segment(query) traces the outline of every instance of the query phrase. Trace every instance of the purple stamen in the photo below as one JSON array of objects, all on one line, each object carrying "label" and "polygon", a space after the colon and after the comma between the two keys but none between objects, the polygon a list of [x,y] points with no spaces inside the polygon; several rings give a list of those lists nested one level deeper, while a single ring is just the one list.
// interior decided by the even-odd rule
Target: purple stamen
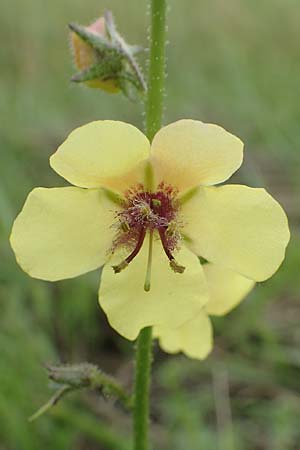
[{"label": "purple stamen", "polygon": [[138,239],[135,247],[128,257],[125,258],[119,265],[113,266],[115,273],[119,273],[120,272],[127,267],[130,262],[136,257],[140,250],[144,241],[146,233],[146,230],[143,226],[140,231]]},{"label": "purple stamen", "polygon": [[131,189],[126,193],[123,208],[116,216],[119,222],[119,230],[113,245],[112,251],[114,252],[118,247],[126,247],[131,252],[127,258],[118,265],[113,267],[116,273],[124,269],[136,256],[139,252],[143,244],[147,230],[151,233],[157,231],[160,237],[163,248],[170,262],[170,265],[174,271],[182,273],[184,268],[176,263],[173,253],[178,247],[178,242],[180,239],[180,223],[178,219],[179,202],[177,199],[177,191],[170,186],[160,183],[156,192],[145,191],[143,186],[139,185],[135,188]]}]

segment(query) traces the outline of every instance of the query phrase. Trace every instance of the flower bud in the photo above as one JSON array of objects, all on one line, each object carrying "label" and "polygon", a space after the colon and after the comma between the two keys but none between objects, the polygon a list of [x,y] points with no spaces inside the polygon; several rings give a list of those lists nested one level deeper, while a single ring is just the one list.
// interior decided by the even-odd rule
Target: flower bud
[{"label": "flower bud", "polygon": [[133,98],[133,89],[141,93],[145,90],[145,84],[141,72],[135,59],[134,54],[138,51],[138,47],[128,45],[117,31],[114,23],[112,14],[107,11],[104,15],[88,26],[82,26],[74,24],[70,24],[71,34],[71,46],[73,51],[75,67],[80,71],[74,75],[71,80],[75,82],[82,83],[91,88],[98,88],[110,93],[115,93],[121,91],[128,97]]},{"label": "flower bud", "polygon": [[[95,48],[92,47],[88,42],[83,40],[75,31],[71,31],[71,44],[73,51],[75,67],[81,71],[87,70],[99,62],[100,56]],[[112,78],[103,79],[99,78],[83,81],[88,87],[101,89],[108,92],[113,93],[120,91],[120,88],[116,80]],[[83,28],[88,32],[92,33],[96,36],[98,35],[106,41],[108,42],[104,17],[101,17],[90,25]]]}]

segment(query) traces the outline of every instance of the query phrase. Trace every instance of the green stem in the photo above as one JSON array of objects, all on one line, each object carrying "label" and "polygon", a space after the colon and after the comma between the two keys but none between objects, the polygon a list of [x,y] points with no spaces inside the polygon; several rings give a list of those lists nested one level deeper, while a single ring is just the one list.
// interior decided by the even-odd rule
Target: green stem
[{"label": "green stem", "polygon": [[[150,49],[148,87],[145,107],[146,117],[145,131],[147,136],[151,142],[155,134],[161,127],[162,123],[164,96],[165,70],[165,51],[166,29],[166,0],[151,0],[151,16]],[[151,368],[152,348],[152,330],[150,326],[141,330],[137,341],[136,360],[136,368],[134,394],[134,411],[133,415],[134,423],[134,450],[148,450],[149,446],[148,441],[149,415],[149,397]]]},{"label": "green stem", "polygon": [[155,134],[161,127],[162,123],[164,96],[165,74],[165,52],[166,30],[166,0],[151,0],[151,19],[150,42],[149,75],[148,73],[148,88],[145,108],[146,112],[146,134],[151,142]]},{"label": "green stem", "polygon": [[133,416],[134,424],[134,450],[147,450],[148,448],[149,405],[150,372],[151,370],[151,360],[152,328],[148,327],[141,330],[137,341],[135,377],[134,408]]}]

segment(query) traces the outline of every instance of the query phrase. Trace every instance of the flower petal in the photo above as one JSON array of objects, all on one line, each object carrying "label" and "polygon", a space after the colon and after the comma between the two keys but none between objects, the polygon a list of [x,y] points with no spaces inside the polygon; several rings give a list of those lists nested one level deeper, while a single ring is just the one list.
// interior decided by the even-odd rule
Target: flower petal
[{"label": "flower petal", "polygon": [[212,349],[213,341],[213,337],[211,321],[205,312],[201,311],[196,317],[175,329],[161,326],[155,326],[153,332],[155,337],[158,337],[160,346],[165,352],[173,354],[181,351],[187,355],[188,357],[202,360],[205,359]]},{"label": "flower petal", "polygon": [[50,162],[51,167],[60,175],[73,184],[81,187],[96,188],[101,186],[117,190],[123,190],[138,182],[142,181],[143,171],[140,166],[143,160],[148,157],[150,145],[148,140],[141,131],[129,124],[117,121],[95,121],[74,130],[65,141],[51,157]]},{"label": "flower petal", "polygon": [[212,263],[208,263],[203,265],[204,272],[208,283],[209,293],[209,300],[205,307],[206,312],[211,315],[216,315],[218,316],[226,314],[239,304],[247,295],[255,285],[254,281],[244,277],[237,273]]},{"label": "flower petal", "polygon": [[151,159],[153,164],[157,182],[163,181],[176,187],[181,191],[191,188],[197,185],[210,185],[220,183],[227,179],[240,167],[243,157],[243,144],[240,139],[231,134],[218,125],[212,124],[206,124],[199,121],[191,120],[180,120],[161,129],[154,137],[151,148]]},{"label": "flower petal", "polygon": [[186,248],[182,248],[178,254],[178,262],[187,268],[183,274],[174,273],[169,266],[168,260],[159,241],[154,241],[153,250],[151,288],[149,292],[144,292],[144,283],[147,264],[148,250],[147,239],[137,257],[121,273],[115,274],[109,265],[105,266],[102,273],[102,278],[99,293],[99,302],[105,312],[112,327],[123,336],[131,340],[135,339],[142,328],[156,324],[162,324],[168,326],[177,326],[194,316],[208,300],[207,287],[202,268],[196,256]]},{"label": "flower petal", "polygon": [[284,258],[285,250],[289,240],[289,231],[287,218],[281,206],[263,189],[258,189],[240,185],[229,185],[220,187],[199,188],[192,198],[182,205],[182,213],[186,223],[184,232],[187,236],[187,244],[197,255],[202,256],[209,261],[226,267],[256,281],[262,281],[270,277],[277,270]]},{"label": "flower petal", "polygon": [[51,281],[74,277],[78,275],[95,269],[104,264],[108,258],[107,253],[112,243],[114,232],[111,226],[113,222],[115,205],[110,201],[102,190],[86,190],[73,187],[48,189],[44,188],[36,188],[29,195],[21,212],[14,223],[10,240],[18,262],[24,271],[33,277]]}]

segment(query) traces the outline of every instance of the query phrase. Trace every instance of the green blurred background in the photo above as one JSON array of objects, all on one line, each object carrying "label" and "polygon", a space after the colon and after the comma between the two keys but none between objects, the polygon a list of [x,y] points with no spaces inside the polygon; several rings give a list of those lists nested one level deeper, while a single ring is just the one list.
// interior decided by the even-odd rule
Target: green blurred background
[{"label": "green blurred background", "polygon": [[[152,398],[153,448],[157,450],[296,450],[300,448],[300,305],[298,296],[300,284],[299,223],[299,203],[300,81],[299,31],[300,11],[298,0],[202,0],[171,0],[170,4],[168,38],[168,69],[165,123],[186,117],[220,124],[242,138],[246,149],[245,164],[233,180],[254,186],[264,186],[282,203],[288,214],[292,231],[292,238],[284,264],[272,279],[258,286],[242,305],[227,316],[215,321],[215,350],[205,362],[192,361],[182,356],[166,356],[155,346]],[[47,362],[76,362],[87,360],[120,377],[126,385],[131,385],[133,346],[110,329],[97,303],[98,272],[53,284],[30,279],[17,266],[8,242],[11,223],[33,186],[56,186],[65,184],[49,167],[48,157],[74,127],[95,119],[107,118],[128,121],[143,127],[142,105],[131,104],[119,95],[110,95],[70,84],[69,79],[73,71],[66,24],[72,22],[87,24],[109,8],[114,12],[120,31],[129,42],[147,46],[148,10],[146,0],[51,0],[2,0],[0,10],[0,129],[0,283],[0,450],[107,450],[127,447],[131,421],[121,410],[95,393],[75,393],[55,407],[49,414],[30,424],[27,419],[52,393],[43,366]]]}]

